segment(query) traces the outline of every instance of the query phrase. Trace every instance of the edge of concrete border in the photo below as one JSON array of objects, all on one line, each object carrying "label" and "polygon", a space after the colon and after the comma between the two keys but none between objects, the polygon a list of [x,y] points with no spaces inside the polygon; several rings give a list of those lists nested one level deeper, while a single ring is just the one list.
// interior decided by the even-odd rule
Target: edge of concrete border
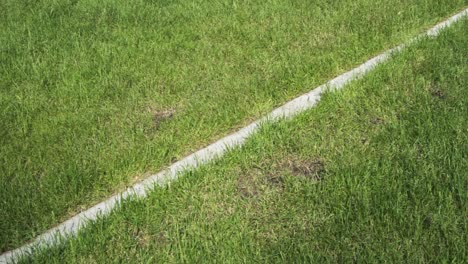
[{"label": "edge of concrete border", "polygon": [[[210,161],[222,156],[225,152],[234,147],[241,146],[246,140],[251,135],[257,131],[262,123],[277,120],[283,118],[291,118],[304,111],[316,105],[320,99],[323,92],[328,89],[335,90],[341,89],[350,82],[354,80],[362,77],[386,60],[393,54],[399,52],[407,46],[403,44],[386,51],[374,57],[357,67],[349,71],[342,74],[322,85],[305,94],[294,99],[277,108],[264,117],[192,154],[173,164],[166,169],[143,180],[128,188],[123,192],[113,196],[106,200],[78,214],[35,238],[32,242],[13,250],[5,252],[0,256],[0,263],[6,263],[13,262],[23,255],[32,253],[36,248],[51,246],[60,241],[77,234],[79,230],[85,226],[87,222],[96,220],[100,217],[107,215],[122,201],[131,197],[144,198],[151,190],[157,186],[162,186],[177,178],[178,174],[190,168],[195,168]],[[468,15],[468,8],[465,9],[433,27],[424,33],[412,39],[408,44],[411,44],[426,36],[435,37],[439,35],[442,30]]]}]

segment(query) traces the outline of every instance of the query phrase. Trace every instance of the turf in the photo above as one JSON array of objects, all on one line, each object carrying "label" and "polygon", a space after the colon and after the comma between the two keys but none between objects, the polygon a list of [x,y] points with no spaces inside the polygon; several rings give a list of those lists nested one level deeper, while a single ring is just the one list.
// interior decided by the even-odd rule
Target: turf
[{"label": "turf", "polygon": [[50,227],[115,192],[258,117],[287,100],[364,61],[371,56],[405,40],[466,5],[466,0],[354,1],[117,1],[76,0],[44,1],[19,1],[5,0],[0,2],[0,188],[0,252],[16,247]]},{"label": "turf", "polygon": [[467,261],[468,223],[467,171],[468,167],[468,97],[466,19],[434,39],[426,38],[365,77],[340,91],[326,94],[318,106],[289,121],[267,124],[241,148],[233,150],[216,162],[186,173],[176,182],[165,188],[156,188],[147,199],[126,202],[106,219],[101,219],[80,232],[78,237],[51,249],[39,251],[22,262],[129,263],[230,263],[255,262],[304,263],[329,262],[462,263]]}]

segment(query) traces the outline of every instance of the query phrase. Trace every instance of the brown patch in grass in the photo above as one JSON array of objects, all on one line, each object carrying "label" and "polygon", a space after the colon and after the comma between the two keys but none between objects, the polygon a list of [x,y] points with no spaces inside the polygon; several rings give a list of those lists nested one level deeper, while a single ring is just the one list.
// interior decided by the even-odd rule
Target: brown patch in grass
[{"label": "brown patch in grass", "polygon": [[148,107],[146,111],[151,115],[152,121],[147,123],[145,129],[145,134],[147,137],[151,137],[155,135],[158,130],[163,123],[173,119],[176,112],[175,108],[163,109],[157,109],[152,107]]},{"label": "brown patch in grass", "polygon": [[432,83],[432,82],[427,84],[426,89],[434,98],[443,99],[444,99],[447,97],[443,90],[441,88],[437,83]]},{"label": "brown patch in grass", "polygon": [[131,228],[130,233],[132,237],[137,243],[139,247],[145,247],[151,243],[151,242],[156,241],[156,244],[162,246],[168,243],[169,243],[168,239],[165,233],[164,232],[160,232],[157,234],[152,234],[145,230],[141,228],[131,224]]},{"label": "brown patch in grass", "polygon": [[369,142],[368,138],[364,137],[361,138],[361,143],[364,145],[368,145],[369,143]]},{"label": "brown patch in grass", "polygon": [[436,97],[440,99],[445,99],[446,97],[446,95],[439,89],[435,89],[431,91],[431,95],[434,97]]},{"label": "brown patch in grass", "polygon": [[280,192],[284,191],[285,185],[285,180],[284,176],[289,174],[293,176],[302,178],[313,181],[322,181],[325,170],[325,168],[323,160],[319,158],[307,159],[308,160],[300,159],[293,157],[295,158],[287,158],[279,162],[266,161],[260,165],[254,165],[254,168],[240,172],[236,185],[237,191],[242,198],[254,198],[260,196],[266,192]]},{"label": "brown patch in grass", "polygon": [[427,215],[424,219],[423,221],[423,225],[424,229],[429,229],[433,223],[433,220],[431,215]]},{"label": "brown patch in grass", "polygon": [[281,176],[277,175],[275,175],[269,174],[266,179],[269,184],[279,188],[283,189],[284,184],[284,180]]},{"label": "brown patch in grass", "polygon": [[159,245],[164,245],[169,244],[169,240],[166,234],[164,233],[166,232],[160,232],[156,235],[155,239],[157,240]]},{"label": "brown patch in grass", "polygon": [[172,108],[170,109],[155,111],[153,114],[153,124],[156,129],[159,128],[159,127],[161,123],[166,121],[172,119],[176,111]]},{"label": "brown patch in grass", "polygon": [[284,180],[282,176],[275,170],[272,171],[267,169],[273,166],[258,167],[260,166],[254,166],[254,168],[240,174],[237,180],[237,190],[242,198],[252,198],[257,197],[261,195],[265,192],[269,190],[278,191],[282,191],[284,187]]},{"label": "brown patch in grass", "polygon": [[259,192],[256,181],[253,177],[256,177],[251,174],[242,174],[237,180],[237,190],[241,197],[244,198],[248,198],[255,197],[259,195]]},{"label": "brown patch in grass", "polygon": [[286,164],[282,165],[287,167],[291,172],[293,176],[302,177],[309,180],[319,181],[323,179],[323,175],[325,171],[325,168],[323,160],[319,158],[315,158],[308,160],[301,160],[297,159],[287,160]]},{"label": "brown patch in grass", "polygon": [[370,122],[375,125],[380,125],[385,123],[385,120],[383,118],[377,117],[375,117],[371,119]]}]

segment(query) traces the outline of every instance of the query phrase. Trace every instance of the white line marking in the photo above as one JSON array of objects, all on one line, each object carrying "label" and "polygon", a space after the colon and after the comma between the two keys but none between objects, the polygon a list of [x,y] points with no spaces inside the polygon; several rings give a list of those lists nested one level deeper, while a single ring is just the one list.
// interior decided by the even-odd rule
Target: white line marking
[{"label": "white line marking", "polygon": [[[404,49],[405,45],[403,44],[387,51],[371,59],[357,67],[335,78],[307,93],[288,102],[282,106],[274,110],[266,116],[256,121],[236,132],[221,139],[173,164],[167,169],[155,174],[136,184],[119,194],[115,195],[104,201],[82,212],[39,236],[33,241],[19,248],[3,253],[0,257],[0,263],[6,263],[13,262],[18,259],[21,255],[32,253],[35,248],[51,246],[58,242],[59,239],[64,240],[71,236],[76,235],[79,229],[83,228],[87,222],[95,220],[100,216],[104,216],[110,213],[113,208],[120,202],[131,196],[143,198],[157,185],[161,186],[177,178],[179,173],[189,168],[195,168],[216,158],[221,156],[229,149],[243,144],[248,137],[259,129],[261,123],[272,121],[282,118],[290,118],[305,110],[314,106],[320,99],[323,92],[328,89],[338,90],[342,88],[351,81],[360,78],[372,70],[378,65],[387,60],[392,54],[397,53]],[[410,41],[409,44],[413,43],[426,36],[435,37],[444,29],[468,14],[468,8],[436,25],[425,33],[418,36]]]}]

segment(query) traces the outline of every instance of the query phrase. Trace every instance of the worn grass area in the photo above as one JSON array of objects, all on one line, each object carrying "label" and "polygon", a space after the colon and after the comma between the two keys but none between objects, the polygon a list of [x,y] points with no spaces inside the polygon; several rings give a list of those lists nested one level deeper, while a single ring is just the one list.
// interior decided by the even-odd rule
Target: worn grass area
[{"label": "worn grass area", "polygon": [[428,26],[457,11],[465,4],[465,0],[372,1],[368,0],[324,1],[133,1],[97,0],[21,1],[4,0],[0,2],[0,195],[0,251],[15,247],[55,224],[132,183],[256,118],[287,100],[364,61],[369,57],[414,35]]},{"label": "worn grass area", "polygon": [[338,92],[326,94],[319,105],[292,120],[268,124],[243,147],[229,152],[224,158],[186,174],[169,187],[155,189],[147,199],[126,202],[107,218],[96,222],[59,247],[41,251],[23,262],[132,263],[206,263],[277,262],[281,263],[332,262],[462,263],[467,260],[468,224],[467,172],[468,168],[468,67],[466,30],[468,23],[465,19],[435,39],[426,39],[396,57],[363,79]]}]

